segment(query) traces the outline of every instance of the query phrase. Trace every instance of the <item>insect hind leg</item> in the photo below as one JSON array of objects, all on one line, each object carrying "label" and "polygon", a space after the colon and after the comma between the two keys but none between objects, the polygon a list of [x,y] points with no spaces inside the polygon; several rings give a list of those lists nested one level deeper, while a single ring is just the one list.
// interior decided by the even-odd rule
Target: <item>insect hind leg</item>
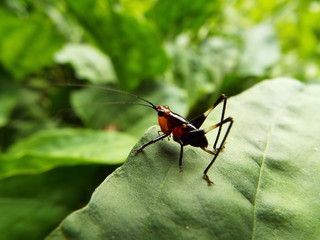
[{"label": "insect hind leg", "polygon": [[191,120],[190,123],[194,126],[199,129],[208,116],[214,108],[222,102],[223,102],[223,108],[221,116],[221,122],[224,118],[224,115],[226,106],[226,102],[227,96],[226,97],[223,93],[212,106],[205,112],[201,115]]},{"label": "insect hind leg", "polygon": [[216,155],[216,151],[213,151],[211,150],[206,147],[201,147],[202,150],[212,155]]},{"label": "insect hind leg", "polygon": [[207,173],[218,156],[220,152],[224,147],[224,144],[228,135],[233,124],[233,119],[230,117],[229,117],[214,125],[204,130],[205,134],[206,133],[218,127],[221,129],[221,126],[226,123],[229,123],[228,127],[221,142],[219,147],[214,149],[217,151],[215,152],[213,152],[207,149],[201,148],[205,151],[209,153],[214,155],[213,159],[211,161],[206,168],[203,173],[204,174],[204,178],[208,183],[208,185],[212,185],[213,183],[210,179]]}]

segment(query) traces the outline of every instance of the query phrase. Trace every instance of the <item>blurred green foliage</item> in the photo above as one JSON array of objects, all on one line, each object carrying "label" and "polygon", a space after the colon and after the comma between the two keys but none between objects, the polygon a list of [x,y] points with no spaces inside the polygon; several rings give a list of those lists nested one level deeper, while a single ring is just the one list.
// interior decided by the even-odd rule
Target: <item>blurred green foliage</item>
[{"label": "blurred green foliage", "polygon": [[[320,36],[320,5],[318,1],[281,0],[263,1],[243,0],[191,1],[183,0],[174,2],[167,0],[117,0],[5,0],[0,3],[0,174],[0,182],[14,181],[13,187],[30,189],[30,182],[35,182],[44,175],[61,174],[66,166],[71,169],[74,183],[85,176],[94,179],[92,171],[98,171],[104,165],[110,165],[111,172],[116,161],[109,156],[117,156],[117,163],[123,162],[132,145],[150,125],[156,124],[154,113],[148,109],[133,106],[103,105],[103,102],[118,101],[133,101],[125,97],[109,93],[99,89],[68,87],[68,83],[98,84],[133,92],[159,105],[170,105],[173,110],[185,116],[193,116],[205,110],[219,94],[234,95],[264,79],[281,76],[296,78],[304,82],[320,82],[320,49],[318,44]],[[72,204],[68,203],[59,216],[55,216],[42,226],[38,223],[45,220],[45,215],[39,214],[33,219],[26,219],[12,206],[12,220],[25,222],[29,228],[21,227],[18,235],[10,235],[5,227],[0,227],[0,232],[9,239],[18,239],[28,233],[31,239],[42,238],[69,212],[88,200],[95,185],[89,185],[92,191],[79,190]],[[85,154],[92,153],[92,146],[82,141],[88,134],[84,128],[94,128],[88,139],[106,139],[110,141],[110,133],[114,138],[105,161],[95,161]],[[43,204],[44,211],[60,201],[58,197],[53,198],[38,194],[31,195],[19,190],[14,198],[30,198]],[[57,159],[56,154],[61,147],[61,141],[66,145],[72,145]],[[0,191],[0,197],[7,200],[13,196],[6,191]],[[88,169],[79,167],[90,162],[97,167]],[[64,141],[66,131],[74,137],[69,141]],[[36,149],[48,150],[48,154],[39,154]],[[98,144],[97,153],[104,157]],[[78,127],[78,132],[65,128]],[[35,205],[30,206],[25,212],[35,209]],[[3,216],[0,220],[0,226],[6,220]],[[80,151],[79,155],[75,158],[74,151]],[[41,142],[43,136],[47,144]],[[121,143],[127,143],[125,149]],[[98,180],[89,180],[98,184]],[[46,186],[51,188],[54,182]],[[20,148],[19,155],[15,150]]]}]

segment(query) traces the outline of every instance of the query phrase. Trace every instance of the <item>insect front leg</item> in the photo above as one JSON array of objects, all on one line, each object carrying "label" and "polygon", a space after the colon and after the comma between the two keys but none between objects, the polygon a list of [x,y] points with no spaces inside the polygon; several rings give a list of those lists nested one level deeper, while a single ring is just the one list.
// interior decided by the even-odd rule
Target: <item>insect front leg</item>
[{"label": "insect front leg", "polygon": [[[158,136],[161,136],[163,132],[160,130],[158,130]],[[167,137],[168,139],[169,142],[170,140],[170,135],[171,137],[170,133]],[[163,140],[165,138],[160,139]]]},{"label": "insect front leg", "polygon": [[146,147],[149,145],[154,143],[168,136],[169,135],[171,134],[164,134],[162,135],[161,135],[154,139],[141,146],[141,147],[134,150],[136,152],[140,152]]}]

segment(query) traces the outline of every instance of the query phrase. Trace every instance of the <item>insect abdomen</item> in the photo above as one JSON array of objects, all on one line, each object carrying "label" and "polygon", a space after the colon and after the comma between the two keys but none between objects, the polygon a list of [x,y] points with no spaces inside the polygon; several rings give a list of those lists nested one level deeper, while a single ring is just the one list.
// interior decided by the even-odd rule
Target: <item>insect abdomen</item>
[{"label": "insect abdomen", "polygon": [[172,130],[172,134],[174,138],[180,139],[185,133],[185,129],[183,125],[182,125],[178,127],[176,127]]}]

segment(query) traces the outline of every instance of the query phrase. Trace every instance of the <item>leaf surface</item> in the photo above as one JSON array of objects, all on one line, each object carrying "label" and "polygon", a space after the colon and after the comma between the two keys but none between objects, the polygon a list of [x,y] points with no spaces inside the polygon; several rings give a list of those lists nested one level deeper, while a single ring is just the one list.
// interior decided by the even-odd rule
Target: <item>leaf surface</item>
[{"label": "leaf surface", "polygon": [[[179,145],[171,141],[164,140],[149,146],[140,154],[131,153],[126,163],[106,179],[94,193],[91,200],[87,206],[67,217],[47,239],[231,239],[316,239],[320,233],[320,202],[318,198],[320,186],[319,176],[320,166],[320,135],[319,126],[320,116],[318,108],[320,104],[320,85],[306,85],[290,79],[278,79],[271,81],[266,81],[229,100],[227,115],[234,116],[235,124],[227,141],[226,147],[210,170],[209,175],[216,185],[209,187],[202,177],[202,172],[212,157],[199,149],[188,147],[184,148],[184,173],[179,173],[178,165]],[[138,144],[142,144],[157,136],[158,127],[153,127],[144,136]],[[212,125],[219,117],[219,107],[210,116],[207,125]],[[212,143],[215,138],[210,134],[208,137]]]}]

